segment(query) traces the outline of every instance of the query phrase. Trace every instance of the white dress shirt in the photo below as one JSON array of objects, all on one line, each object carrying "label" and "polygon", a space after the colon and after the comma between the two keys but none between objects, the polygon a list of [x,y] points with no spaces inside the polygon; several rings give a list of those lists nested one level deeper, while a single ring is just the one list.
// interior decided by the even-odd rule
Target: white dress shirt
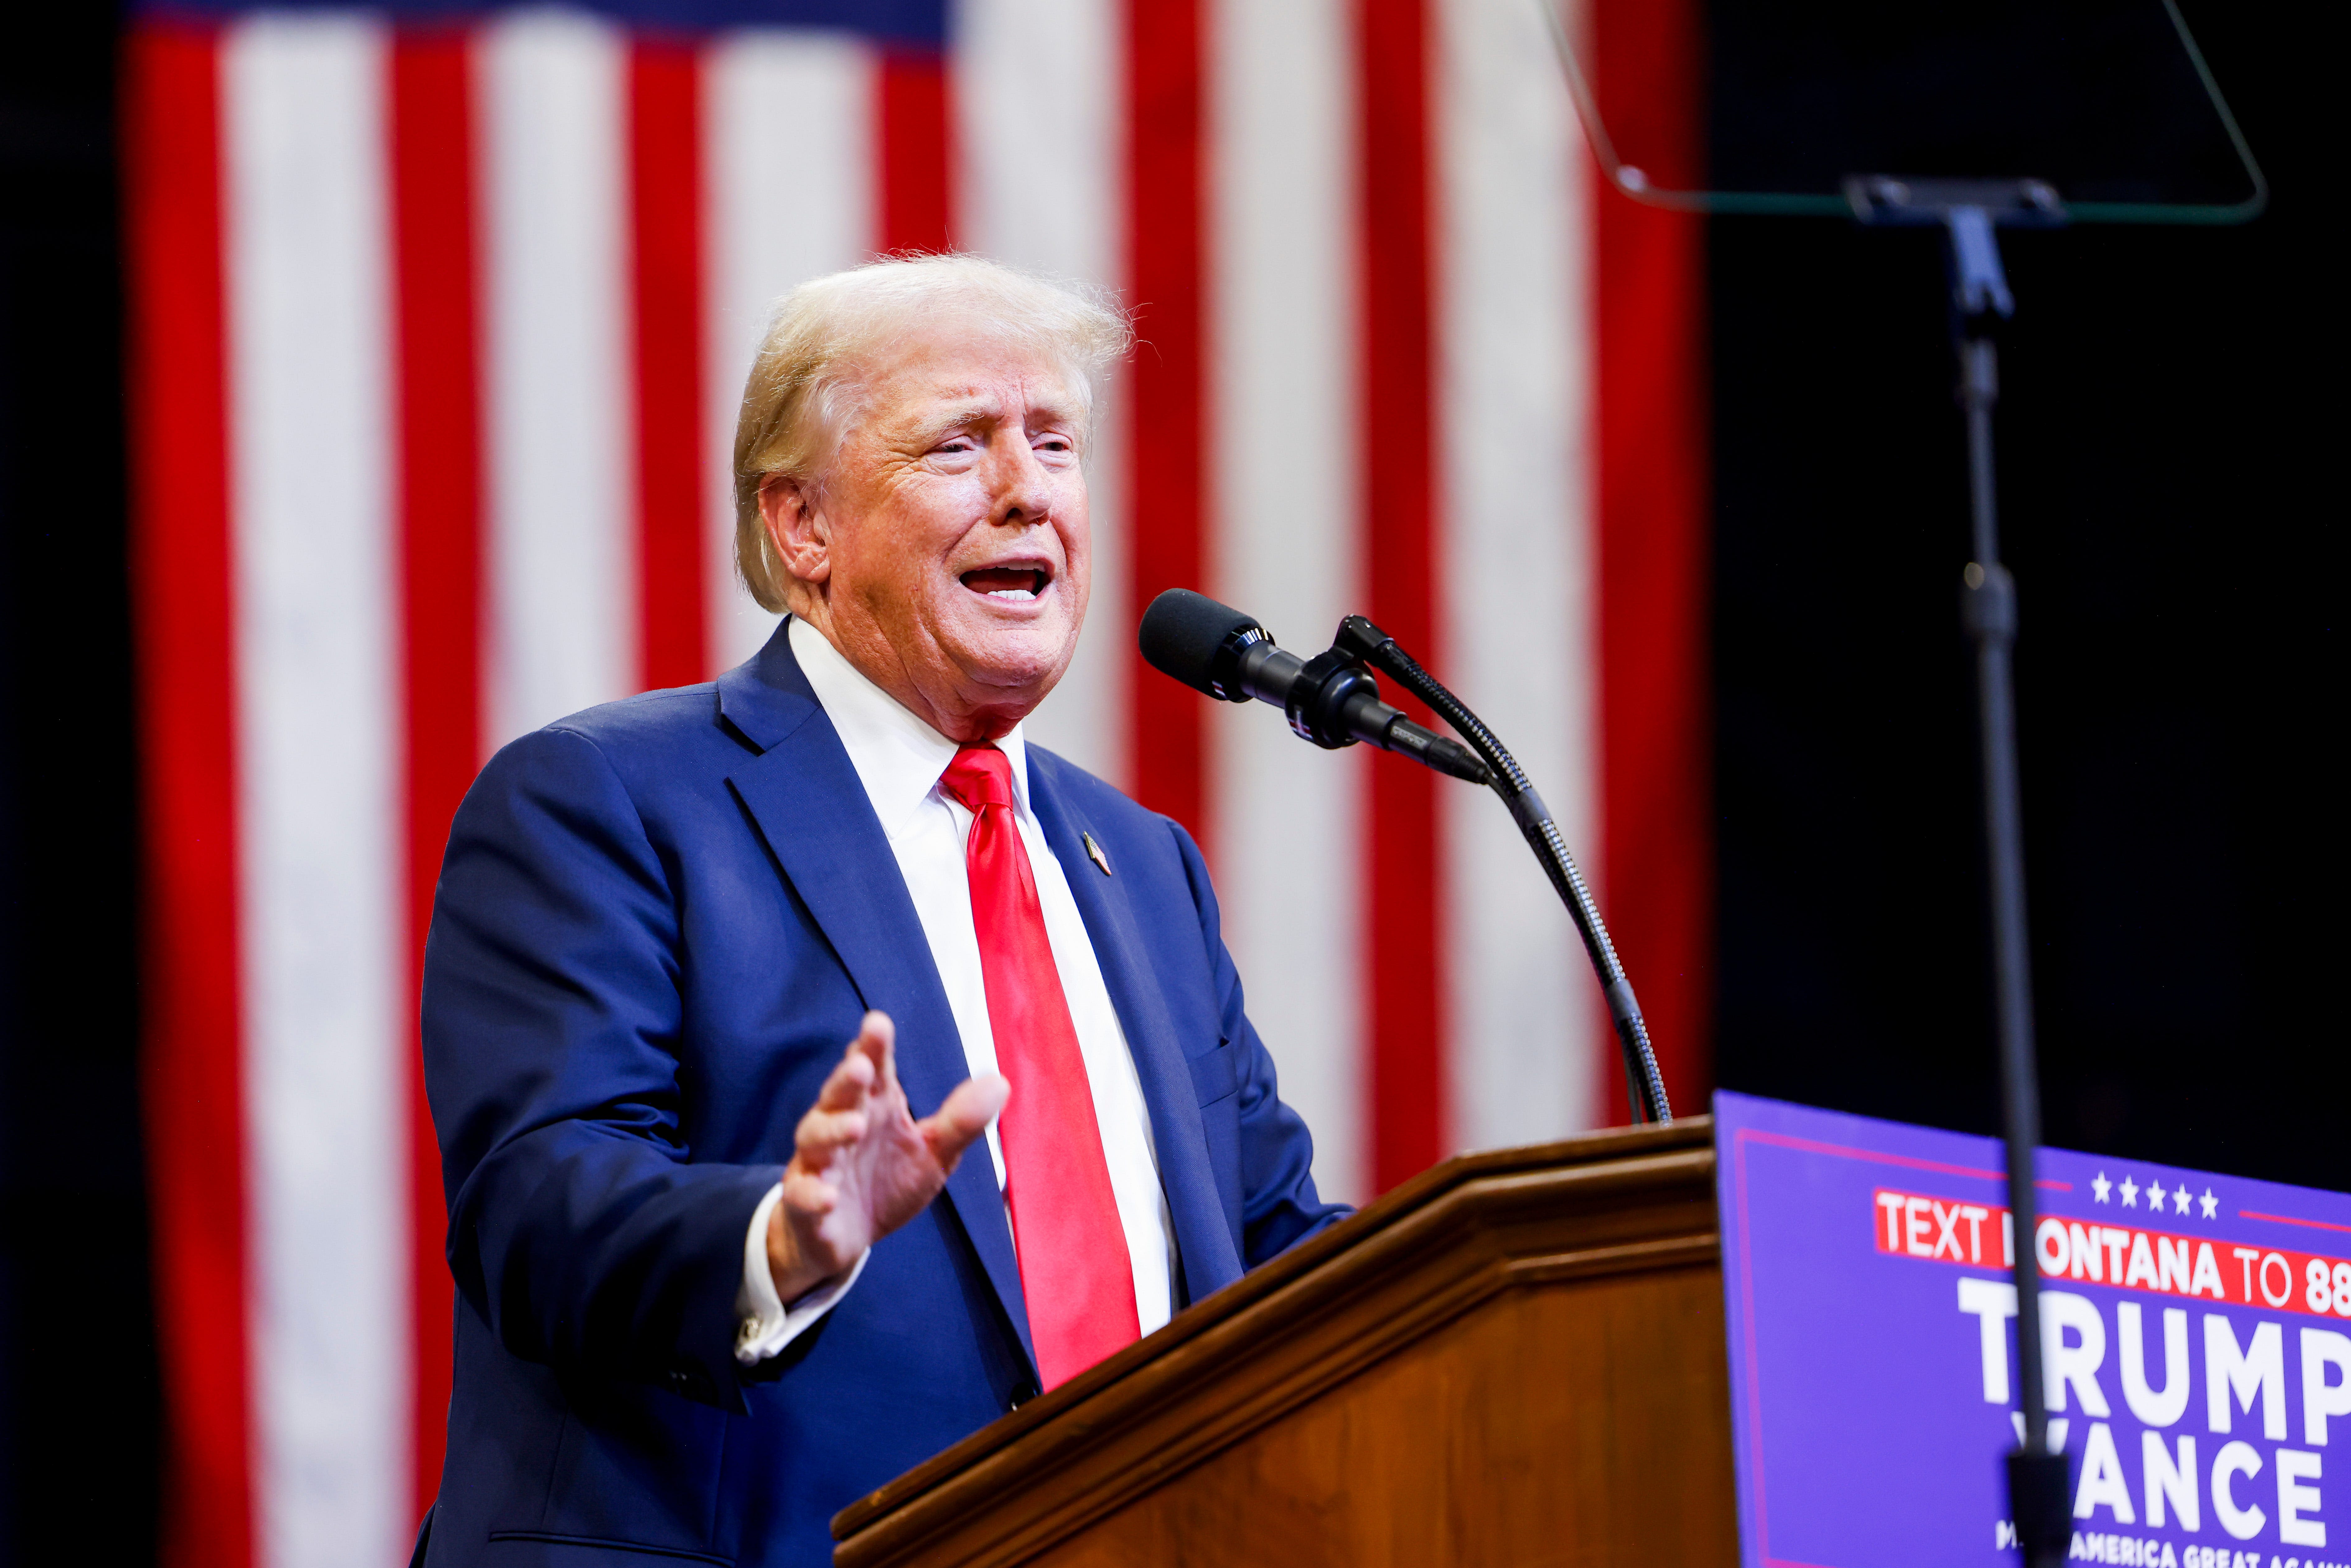
[{"label": "white dress shirt", "polygon": [[[842,742],[897,861],[946,992],[971,1075],[998,1071],[964,857],[973,814],[941,792],[938,782],[958,748],[857,671],[820,632],[796,618],[788,627],[791,651]],[[1022,727],[995,742],[1009,761],[1017,824],[1031,866],[1047,934],[1085,1063],[1108,1171],[1127,1247],[1141,1332],[1147,1334],[1169,1321],[1175,1264],[1170,1218],[1158,1175],[1152,1129],[1134,1061],[1062,866],[1047,843],[1030,805]],[[787,1308],[778,1298],[768,1262],[765,1235],[782,1190],[779,1183],[755,1211],[746,1240],[737,1358],[747,1365],[778,1354],[846,1293],[864,1267],[864,1255],[846,1275]],[[1006,1168],[996,1126],[985,1134],[1000,1191]]]}]

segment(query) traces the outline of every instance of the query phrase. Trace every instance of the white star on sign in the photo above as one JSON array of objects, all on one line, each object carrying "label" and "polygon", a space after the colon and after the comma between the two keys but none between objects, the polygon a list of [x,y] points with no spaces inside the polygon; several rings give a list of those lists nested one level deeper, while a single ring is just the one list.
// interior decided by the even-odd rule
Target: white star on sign
[{"label": "white star on sign", "polygon": [[2208,1219],[2215,1218],[2219,1201],[2209,1187],[2199,1200],[2202,1213],[2202,1217]]},{"label": "white star on sign", "polygon": [[2108,1195],[2112,1185],[2101,1170],[2091,1185],[2094,1190],[2095,1201],[2100,1204],[2108,1202]]},{"label": "white star on sign", "polygon": [[2127,1175],[2120,1186],[2124,1207],[2137,1207],[2137,1194],[2141,1189]]},{"label": "white star on sign", "polygon": [[2183,1182],[2176,1190],[2173,1196],[2175,1212],[2183,1215],[2188,1212],[2191,1196]]}]

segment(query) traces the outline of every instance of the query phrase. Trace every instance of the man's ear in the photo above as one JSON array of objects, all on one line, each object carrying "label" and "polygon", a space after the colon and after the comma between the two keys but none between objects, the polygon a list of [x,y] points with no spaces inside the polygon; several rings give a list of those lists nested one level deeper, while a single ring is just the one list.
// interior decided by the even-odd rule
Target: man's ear
[{"label": "man's ear", "polygon": [[822,513],[814,504],[808,488],[789,475],[775,474],[763,480],[758,494],[763,525],[772,549],[789,575],[798,581],[811,586],[822,585],[830,578],[830,528]]}]

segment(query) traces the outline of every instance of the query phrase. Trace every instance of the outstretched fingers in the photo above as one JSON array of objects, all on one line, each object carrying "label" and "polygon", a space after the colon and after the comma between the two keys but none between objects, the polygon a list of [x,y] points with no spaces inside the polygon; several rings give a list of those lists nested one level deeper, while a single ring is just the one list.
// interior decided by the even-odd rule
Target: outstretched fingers
[{"label": "outstretched fingers", "polygon": [[829,1215],[840,1202],[840,1189],[822,1175],[795,1166],[787,1169],[782,1184],[785,1207],[794,1213],[814,1218]]},{"label": "outstretched fingers", "polygon": [[1009,1082],[1002,1075],[991,1073],[967,1080],[952,1092],[936,1113],[916,1124],[942,1172],[952,1172],[969,1145],[980,1137],[1004,1109],[1010,1093]]},{"label": "outstretched fingers", "polygon": [[868,1038],[862,1033],[825,1081],[815,1103],[796,1126],[795,1147],[801,1163],[810,1170],[825,1170],[838,1153],[864,1136],[870,1122],[870,1102],[881,1070],[867,1049]]},{"label": "outstretched fingers", "polygon": [[851,1052],[871,1063],[873,1074],[871,1082],[872,1092],[877,1097],[885,1099],[902,1094],[895,1070],[894,1052],[894,1022],[886,1013],[872,1009],[863,1016],[859,1035],[851,1046]]},{"label": "outstretched fingers", "polygon": [[880,1070],[862,1048],[865,1040],[862,1037],[852,1043],[822,1085],[813,1110],[831,1112],[845,1111],[861,1106],[875,1084]]}]

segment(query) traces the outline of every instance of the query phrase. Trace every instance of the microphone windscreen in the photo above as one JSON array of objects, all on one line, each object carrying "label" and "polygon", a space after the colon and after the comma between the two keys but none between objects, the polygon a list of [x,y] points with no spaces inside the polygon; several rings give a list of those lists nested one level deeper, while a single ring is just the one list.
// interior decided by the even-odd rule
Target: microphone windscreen
[{"label": "microphone windscreen", "polygon": [[1139,626],[1138,642],[1143,657],[1155,669],[1205,694],[1218,696],[1212,685],[1217,655],[1234,633],[1258,627],[1253,618],[1197,592],[1172,588],[1158,595],[1145,611]]}]

